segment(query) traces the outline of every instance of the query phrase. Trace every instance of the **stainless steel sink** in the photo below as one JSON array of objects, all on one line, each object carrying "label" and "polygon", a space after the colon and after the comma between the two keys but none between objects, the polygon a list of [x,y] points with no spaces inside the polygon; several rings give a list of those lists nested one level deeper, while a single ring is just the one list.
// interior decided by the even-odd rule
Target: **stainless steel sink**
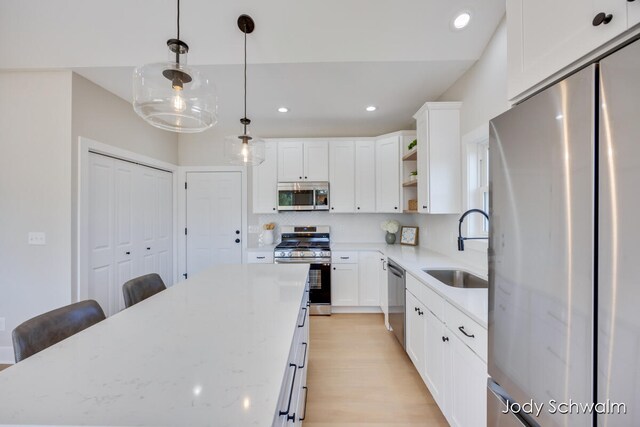
[{"label": "stainless steel sink", "polygon": [[423,271],[440,281],[449,286],[459,288],[477,288],[484,289],[488,288],[488,282],[481,278],[468,272],[461,270],[433,269],[424,269]]}]

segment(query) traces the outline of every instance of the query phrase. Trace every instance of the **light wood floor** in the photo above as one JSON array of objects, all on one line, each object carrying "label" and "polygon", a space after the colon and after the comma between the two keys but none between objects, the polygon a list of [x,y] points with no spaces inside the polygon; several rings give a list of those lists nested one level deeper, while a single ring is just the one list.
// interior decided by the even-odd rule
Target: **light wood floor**
[{"label": "light wood floor", "polygon": [[2,370],[7,368],[12,365],[6,364],[0,364],[0,371],[2,371]]},{"label": "light wood floor", "polygon": [[307,414],[304,423],[304,427],[369,426],[374,427],[449,426],[412,363],[392,333],[386,330],[382,314],[335,314],[329,317],[319,316],[311,317],[310,331],[311,337],[309,361]]}]

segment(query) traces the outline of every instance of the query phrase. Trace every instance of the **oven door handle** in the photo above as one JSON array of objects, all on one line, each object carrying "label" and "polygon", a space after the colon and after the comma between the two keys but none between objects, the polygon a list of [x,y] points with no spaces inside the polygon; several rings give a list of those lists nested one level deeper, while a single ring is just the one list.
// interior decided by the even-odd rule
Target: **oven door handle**
[{"label": "oven door handle", "polygon": [[285,264],[289,263],[296,264],[319,264],[327,266],[331,266],[330,260],[326,259],[275,259],[274,262],[276,264]]}]

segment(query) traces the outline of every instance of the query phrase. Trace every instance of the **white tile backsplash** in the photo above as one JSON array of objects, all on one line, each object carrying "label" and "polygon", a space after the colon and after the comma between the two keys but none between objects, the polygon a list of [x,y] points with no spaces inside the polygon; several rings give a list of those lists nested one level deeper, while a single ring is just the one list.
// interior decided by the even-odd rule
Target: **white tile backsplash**
[{"label": "white tile backsplash", "polygon": [[[332,214],[328,212],[282,212],[277,214],[249,215],[249,227],[256,225],[261,228],[262,224],[273,222],[277,224],[276,231],[276,241],[279,241],[280,226],[287,225],[328,225],[331,229],[331,241],[338,243],[355,243],[384,242],[385,232],[379,227],[384,220],[395,219],[402,225],[413,226],[417,225],[415,215],[391,214]],[[260,244],[260,234],[249,234],[249,246],[255,246]]]}]

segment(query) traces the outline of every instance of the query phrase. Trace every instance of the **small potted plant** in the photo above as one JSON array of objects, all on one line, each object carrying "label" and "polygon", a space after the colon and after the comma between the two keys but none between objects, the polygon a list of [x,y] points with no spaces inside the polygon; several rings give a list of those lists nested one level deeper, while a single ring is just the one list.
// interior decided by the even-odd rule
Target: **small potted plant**
[{"label": "small potted plant", "polygon": [[388,220],[381,223],[381,230],[386,231],[385,240],[387,244],[394,244],[396,239],[396,234],[399,230],[400,226],[399,222],[395,220]]}]

